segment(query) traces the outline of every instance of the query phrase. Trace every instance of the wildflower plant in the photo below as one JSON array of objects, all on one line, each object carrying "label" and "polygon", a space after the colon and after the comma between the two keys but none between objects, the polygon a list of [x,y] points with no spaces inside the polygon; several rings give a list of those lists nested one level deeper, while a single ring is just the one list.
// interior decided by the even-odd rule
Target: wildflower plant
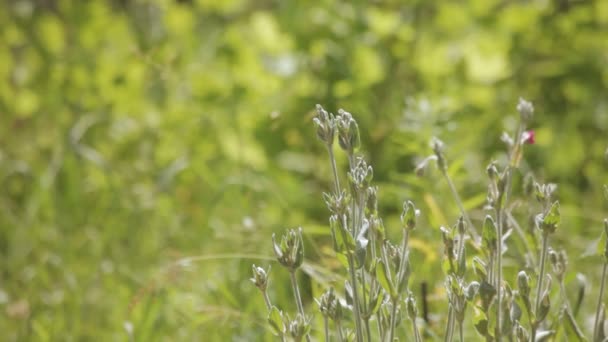
[{"label": "wildflower plant", "polygon": [[[316,301],[323,324],[322,330],[325,341],[395,341],[405,332],[403,321],[410,320],[407,340],[420,341],[436,338],[441,332],[443,341],[463,341],[473,335],[473,331],[465,331],[465,322],[470,321],[479,340],[533,342],[547,339],[588,341],[586,332],[575,320],[584,292],[580,293],[575,305],[571,305],[565,285],[569,262],[565,251],[552,245],[553,237],[560,233],[561,219],[560,203],[556,199],[557,185],[536,183],[531,175],[523,176],[523,196],[530,198],[530,209],[536,212],[531,220],[533,229],[525,231],[514,213],[514,178],[521,173],[519,168],[527,146],[535,143],[535,132],[529,129],[534,116],[534,105],[521,98],[516,107],[520,117],[514,134],[503,133],[501,139],[506,145],[507,163],[491,162],[486,169],[488,184],[484,216],[476,221],[467,211],[449,174],[446,144],[434,137],[431,143],[432,153],[417,166],[415,172],[421,176],[432,163],[437,166],[460,213],[454,225],[437,229],[437,238],[442,240],[443,255],[440,267],[445,275],[445,315],[436,315],[436,322],[422,321],[418,315],[417,298],[411,289],[410,238],[419,228],[420,211],[412,201],[405,200],[400,218],[400,237],[390,237],[378,210],[378,188],[372,184],[374,170],[359,153],[361,141],[358,124],[351,114],[341,109],[336,116],[317,104],[314,120],[317,136],[326,149],[333,178],[331,189],[322,196],[329,214],[328,226],[334,251],[345,267],[343,283],[328,288]],[[262,294],[267,307],[269,327],[281,340],[310,341],[314,313],[305,313],[296,275],[304,261],[303,229],[289,229],[280,239],[271,237],[277,262],[289,273],[297,311],[293,318],[271,303],[267,292],[270,271],[254,265],[252,281]],[[608,220],[606,218],[599,251],[604,260],[592,338],[594,342],[604,341],[608,335],[604,329],[605,311],[603,297],[608,268]],[[511,246],[518,246],[525,256],[515,277],[506,277],[504,270],[506,250]],[[349,164],[344,176],[340,175],[335,156],[336,139]],[[608,202],[608,186],[604,186],[604,194]]]}]

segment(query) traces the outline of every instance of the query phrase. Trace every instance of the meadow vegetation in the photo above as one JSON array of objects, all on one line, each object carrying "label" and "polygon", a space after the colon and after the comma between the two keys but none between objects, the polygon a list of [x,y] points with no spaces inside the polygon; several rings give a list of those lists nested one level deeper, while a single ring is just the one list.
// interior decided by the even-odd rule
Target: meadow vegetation
[{"label": "meadow vegetation", "polygon": [[[506,327],[529,333],[555,330],[558,337],[584,335],[590,341],[598,340],[597,314],[602,315],[600,290],[605,267],[602,236],[608,209],[602,186],[608,182],[608,56],[608,1],[525,1],[471,0],[459,3],[422,1],[321,2],[226,0],[112,0],[106,1],[16,0],[3,3],[0,17],[0,332],[6,341],[133,340],[275,341],[278,337],[268,321],[268,308],[281,334],[281,311],[296,333],[323,341],[326,321],[333,341],[343,337],[378,340],[381,335],[424,340],[458,338],[462,321],[464,340],[484,340],[478,332],[485,313],[491,337]],[[481,296],[484,279],[498,291],[486,308]],[[521,310],[519,321],[510,319],[514,302]],[[302,256],[282,252],[297,245],[302,247]],[[328,137],[323,129],[335,127],[332,149]],[[523,117],[527,104],[534,104],[532,118]],[[336,303],[340,303],[342,322],[335,321]],[[258,283],[270,267],[268,284]],[[253,263],[258,287],[251,284]]]}]

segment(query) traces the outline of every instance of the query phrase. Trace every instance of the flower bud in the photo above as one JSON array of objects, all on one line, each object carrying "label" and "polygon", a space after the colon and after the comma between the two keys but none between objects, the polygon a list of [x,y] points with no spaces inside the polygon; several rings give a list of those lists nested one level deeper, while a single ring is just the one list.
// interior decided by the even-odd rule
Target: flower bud
[{"label": "flower bud", "polygon": [[431,145],[436,157],[438,168],[444,172],[447,170],[447,162],[445,158],[444,153],[445,146],[443,142],[439,139],[435,137],[433,137],[431,143]]},{"label": "flower bud", "polygon": [[519,292],[522,297],[529,297],[530,291],[530,287],[529,282],[530,284],[530,279],[526,272],[522,270],[518,274],[518,275],[517,279]]},{"label": "flower bud", "polygon": [[286,234],[282,236],[280,244],[276,242],[274,233],[272,236],[273,246],[276,257],[280,264],[292,271],[300,267],[303,261],[303,246],[302,229],[300,226],[297,230],[293,229],[288,230]]},{"label": "flower bud", "polygon": [[420,211],[416,209],[412,201],[408,201],[403,203],[403,210],[402,214],[400,218],[404,228],[409,230],[413,230],[416,226],[416,218],[420,215]]},{"label": "flower bud", "polygon": [[253,264],[252,266],[253,276],[253,277],[249,279],[254,283],[254,285],[260,289],[263,293],[266,290],[268,283],[269,278],[268,277],[271,268],[269,265],[268,271],[264,270],[264,269]]},{"label": "flower bud", "polygon": [[532,103],[520,97],[518,103],[516,107],[517,111],[520,113],[522,121],[527,122],[528,122],[532,119],[534,111],[534,108]]},{"label": "flower bud", "polygon": [[360,138],[358,126],[356,122],[353,118],[351,114],[347,112],[342,109],[340,109],[336,118],[338,133],[339,144],[342,149],[346,151],[350,154],[359,148],[360,142]]},{"label": "flower bud", "polygon": [[317,104],[316,106],[317,116],[312,120],[317,128],[317,134],[318,138],[322,141],[330,148],[333,144],[335,133],[335,121],[334,116],[323,109],[321,105]]}]

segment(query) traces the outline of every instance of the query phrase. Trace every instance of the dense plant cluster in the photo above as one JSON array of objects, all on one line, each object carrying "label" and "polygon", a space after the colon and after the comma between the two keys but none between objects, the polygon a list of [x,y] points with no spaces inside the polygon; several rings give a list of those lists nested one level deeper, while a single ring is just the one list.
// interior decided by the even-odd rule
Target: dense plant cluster
[{"label": "dense plant cluster", "polygon": [[[443,243],[443,258],[440,265],[445,275],[445,311],[438,319],[445,328],[442,332],[445,341],[465,341],[465,336],[474,336],[465,332],[465,317],[470,314],[477,337],[487,341],[528,341],[571,340],[600,342],[608,339],[603,298],[608,258],[608,219],[604,219],[604,230],[598,252],[605,258],[593,330],[588,333],[578,324],[577,317],[584,294],[579,294],[573,306],[565,285],[568,258],[564,250],[554,248],[550,239],[559,232],[561,222],[560,203],[555,198],[557,185],[537,183],[531,175],[526,175],[522,195],[530,211],[533,230],[525,230],[513,210],[514,198],[519,195],[513,188],[513,177],[519,170],[526,145],[535,143],[534,131],[527,129],[534,115],[533,104],[521,98],[516,107],[520,117],[514,134],[503,133],[501,140],[505,143],[508,157],[503,163],[492,161],[487,168],[488,186],[483,222],[474,222],[466,211],[450,176],[443,142],[434,137],[432,141],[433,154],[422,161],[416,171],[421,174],[430,162],[434,162],[448,184],[461,212],[453,227],[440,227],[438,231]],[[417,229],[420,212],[411,201],[404,202],[401,217],[401,238],[398,244],[387,233],[378,210],[378,187],[372,185],[373,169],[360,154],[360,134],[358,124],[350,113],[340,109],[335,116],[317,104],[315,122],[318,139],[326,146],[333,175],[333,188],[322,196],[328,208],[331,240],[336,257],[345,268],[346,278],[339,288],[330,287],[316,300],[323,322],[323,335],[326,341],[335,338],[340,341],[394,341],[402,334],[415,341],[438,336],[437,327],[432,328],[427,317],[420,319],[418,312],[417,299],[409,285],[411,273],[409,238]],[[274,333],[284,341],[290,338],[296,341],[311,340],[312,314],[305,312],[295,272],[302,266],[304,259],[302,228],[288,229],[279,242],[273,237],[274,252],[279,263],[288,270],[298,311],[293,318],[270,302],[268,291],[269,271],[254,265],[252,281],[263,295],[268,311],[268,322]],[[505,250],[512,247],[521,248],[521,260],[508,260],[520,269],[515,278],[504,277]],[[336,136],[341,150],[347,155],[349,168],[345,177],[340,177],[334,153]],[[412,323],[408,334],[397,326],[407,320]],[[604,185],[604,195],[608,201],[608,186]]]}]

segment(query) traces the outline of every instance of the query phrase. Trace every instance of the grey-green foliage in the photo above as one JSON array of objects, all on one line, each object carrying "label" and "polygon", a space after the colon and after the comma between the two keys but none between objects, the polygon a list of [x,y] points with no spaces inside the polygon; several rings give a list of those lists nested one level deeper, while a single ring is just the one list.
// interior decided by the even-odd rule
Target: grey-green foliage
[{"label": "grey-green foliage", "polygon": [[[542,340],[552,336],[574,338],[586,342],[586,332],[581,329],[572,310],[565,285],[568,259],[564,250],[556,251],[550,247],[550,237],[556,234],[561,223],[560,203],[555,199],[556,185],[534,183],[534,196],[540,205],[540,213],[532,217],[537,230],[523,232],[516,221],[511,203],[516,195],[512,188],[513,174],[518,171],[524,155],[525,146],[534,143],[534,133],[525,129],[532,119],[533,105],[521,98],[517,107],[520,114],[519,125],[513,136],[503,132],[503,140],[507,142],[508,162],[501,171],[494,161],[487,169],[489,183],[486,209],[489,213],[482,222],[481,236],[477,237],[473,227],[467,227],[464,208],[454,227],[440,227],[440,233],[443,243],[444,256],[441,266],[445,274],[446,310],[440,319],[445,321],[444,341],[464,340],[473,336],[465,324],[466,313],[473,307],[473,329],[487,341],[515,340],[520,341]],[[329,225],[332,243],[337,256],[343,259],[345,280],[342,300],[331,286],[317,301],[320,312],[324,319],[324,339],[350,340],[348,330],[355,341],[391,341],[406,330],[397,329],[402,320],[410,319],[412,329],[407,335],[418,341],[437,334],[429,325],[419,325],[417,301],[410,287],[411,270],[409,236],[419,225],[420,212],[412,201],[405,201],[400,219],[402,236],[400,244],[394,244],[384,227],[378,213],[378,188],[372,185],[373,169],[359,153],[359,127],[351,114],[342,109],[334,116],[318,105],[315,120],[318,138],[326,145],[334,180],[333,192],[322,194],[330,213]],[[529,249],[528,238],[541,246],[538,265],[519,264],[532,272],[537,269],[536,293],[531,287],[531,279],[526,270],[521,270],[513,280],[503,276],[503,261],[509,248],[523,248],[528,261],[536,251]],[[274,243],[278,261],[292,273],[301,263],[301,234],[290,230],[280,244]],[[435,160],[446,181],[451,184],[444,144],[434,137],[432,147],[435,155],[424,160],[423,169],[430,160]],[[342,188],[333,149],[335,132],[348,161],[347,188]],[[298,302],[298,317],[286,325],[293,339],[299,340],[311,331]],[[269,320],[274,332],[284,337],[285,329],[275,306],[271,306]],[[558,303],[552,303],[553,277],[545,272],[547,262],[551,265],[561,293]],[[599,305],[593,341],[600,341],[603,337],[603,309]],[[254,283],[265,293],[264,280],[258,280],[262,270],[254,268]],[[293,284],[296,302],[300,301],[297,284]],[[453,186],[453,200],[459,203],[460,197]],[[467,256],[467,241],[472,252]],[[473,265],[474,275],[466,266]],[[345,315],[343,311],[351,311],[353,316]],[[524,195],[531,196],[533,191],[525,191]]]}]

